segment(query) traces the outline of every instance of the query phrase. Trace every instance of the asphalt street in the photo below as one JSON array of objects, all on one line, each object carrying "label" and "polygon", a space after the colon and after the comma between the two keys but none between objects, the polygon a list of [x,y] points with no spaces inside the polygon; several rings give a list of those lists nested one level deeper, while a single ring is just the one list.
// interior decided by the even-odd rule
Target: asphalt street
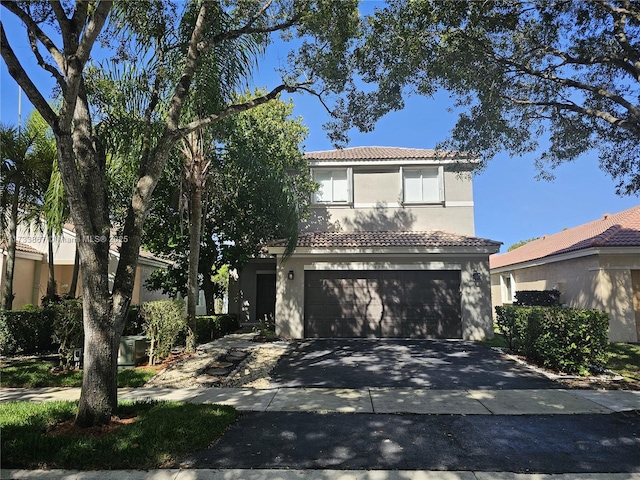
[{"label": "asphalt street", "polygon": [[190,468],[206,468],[365,469],[501,471],[529,473],[640,472],[640,412],[635,411],[601,415],[521,415],[517,416],[449,415],[316,414],[312,413],[262,412],[244,413],[214,446],[183,458],[181,463]]}]

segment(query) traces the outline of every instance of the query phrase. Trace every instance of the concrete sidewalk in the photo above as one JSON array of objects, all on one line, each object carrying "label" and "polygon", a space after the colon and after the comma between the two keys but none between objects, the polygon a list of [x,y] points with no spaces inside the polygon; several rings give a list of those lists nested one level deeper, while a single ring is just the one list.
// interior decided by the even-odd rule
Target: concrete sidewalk
[{"label": "concrete sidewalk", "polygon": [[[632,410],[640,410],[640,391],[608,391],[559,389],[539,390],[438,390],[398,388],[329,389],[325,388],[286,388],[268,389],[230,388],[195,388],[181,389],[159,388],[127,388],[119,390],[119,400],[166,400],[230,405],[241,411],[275,412],[293,412],[413,414],[497,415],[576,414],[602,414]],[[33,401],[78,400],[80,393],[80,388],[5,388],[0,391],[0,401]]]},{"label": "concrete sidewalk", "polygon": [[501,472],[401,470],[315,470],[261,469],[210,469],[188,470],[168,469],[164,470],[138,471],[129,470],[99,471],[45,470],[0,470],[0,479],[77,480],[197,480],[201,479],[214,480],[640,480],[640,473],[529,474]]}]

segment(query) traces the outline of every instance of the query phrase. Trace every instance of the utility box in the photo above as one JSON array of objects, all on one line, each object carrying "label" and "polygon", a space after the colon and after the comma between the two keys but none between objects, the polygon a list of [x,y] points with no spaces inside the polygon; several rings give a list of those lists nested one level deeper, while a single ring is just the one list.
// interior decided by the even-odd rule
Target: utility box
[{"label": "utility box", "polygon": [[121,336],[117,362],[119,367],[133,367],[142,363],[148,355],[148,351],[150,346],[150,340],[144,336],[138,335],[131,336]]}]

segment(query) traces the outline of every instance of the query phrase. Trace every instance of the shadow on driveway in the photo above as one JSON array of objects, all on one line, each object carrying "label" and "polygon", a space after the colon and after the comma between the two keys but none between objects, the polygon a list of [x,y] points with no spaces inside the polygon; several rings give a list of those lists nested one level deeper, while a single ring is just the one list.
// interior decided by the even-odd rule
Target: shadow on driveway
[{"label": "shadow on driveway", "polygon": [[475,342],[456,340],[370,339],[305,339],[296,343],[288,355],[283,356],[272,372],[271,386],[277,387],[373,388],[378,387],[441,389],[453,390],[462,389],[529,389],[562,388],[560,384],[509,359],[489,347]]}]

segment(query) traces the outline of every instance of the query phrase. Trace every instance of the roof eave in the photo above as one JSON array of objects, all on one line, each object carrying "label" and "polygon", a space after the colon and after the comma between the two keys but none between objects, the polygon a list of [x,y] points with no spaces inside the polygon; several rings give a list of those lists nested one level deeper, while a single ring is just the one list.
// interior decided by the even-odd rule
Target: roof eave
[{"label": "roof eave", "polygon": [[615,255],[616,254],[636,254],[640,252],[640,245],[636,246],[615,246],[593,247],[577,250],[549,255],[530,260],[503,265],[491,268],[491,273],[501,273],[519,269],[528,268],[569,260],[590,256],[605,254]]},{"label": "roof eave", "polygon": [[[292,255],[297,256],[336,255],[368,255],[372,254],[401,255],[412,254],[427,255],[436,254],[441,255],[445,254],[456,255],[489,255],[499,251],[499,245],[495,246],[471,247],[466,246],[446,247],[354,247],[345,248],[331,247],[297,247]],[[285,247],[269,247],[268,252],[277,256],[283,255],[285,251]]]}]

